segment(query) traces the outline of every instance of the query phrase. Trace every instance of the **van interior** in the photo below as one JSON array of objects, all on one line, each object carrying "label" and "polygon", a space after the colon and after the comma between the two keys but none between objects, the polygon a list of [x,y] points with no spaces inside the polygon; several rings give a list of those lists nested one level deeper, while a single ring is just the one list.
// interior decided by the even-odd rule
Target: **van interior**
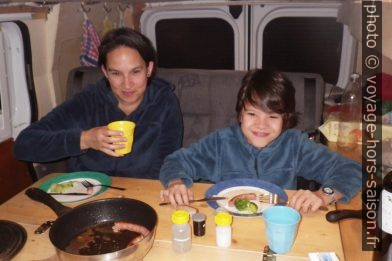
[{"label": "van interior", "polygon": [[[5,0],[0,3],[0,73],[0,144],[14,140],[22,129],[43,116],[89,83],[102,76],[95,64],[85,62],[83,45],[91,44],[95,35],[99,38],[110,29],[124,26],[136,29],[146,35],[152,42],[158,53],[158,75],[174,84],[184,114],[185,132],[183,145],[187,146],[213,130],[235,122],[235,96],[245,71],[266,66],[273,67],[285,72],[293,82],[296,88],[297,109],[301,115],[298,127],[320,140],[318,129],[325,119],[327,107],[338,103],[352,73],[362,73],[361,48],[363,44],[361,32],[361,2],[352,0],[284,0],[274,1],[264,0],[246,1],[203,0],[189,1],[125,0],[101,1],[93,0],[37,1]],[[392,4],[383,3],[382,72],[387,77],[392,74],[392,34],[389,29],[392,25]],[[46,164],[27,165],[30,183],[51,172],[65,171],[65,161]]]},{"label": "van interior", "polygon": [[[292,81],[296,91],[296,109],[299,115],[298,127],[317,142],[326,143],[329,138],[320,133],[320,126],[326,123],[338,105],[353,73],[362,74],[363,66],[362,52],[364,48],[362,26],[363,16],[362,1],[356,0],[109,0],[42,0],[36,1],[0,0],[0,185],[0,205],[4,202],[49,173],[67,172],[67,159],[49,163],[23,162],[15,160],[13,156],[14,141],[22,130],[39,119],[86,86],[102,77],[102,73],[88,49],[99,44],[102,36],[113,28],[128,27],[141,32],[150,39],[157,51],[157,76],[173,83],[183,113],[184,129],[183,147],[186,147],[218,128],[226,127],[236,122],[235,102],[242,78],[247,71],[257,68],[272,67],[282,71]],[[383,46],[379,53],[383,93],[382,124],[383,135],[382,172],[386,173],[392,171],[392,29],[392,2],[382,1],[382,36],[376,40]]]}]

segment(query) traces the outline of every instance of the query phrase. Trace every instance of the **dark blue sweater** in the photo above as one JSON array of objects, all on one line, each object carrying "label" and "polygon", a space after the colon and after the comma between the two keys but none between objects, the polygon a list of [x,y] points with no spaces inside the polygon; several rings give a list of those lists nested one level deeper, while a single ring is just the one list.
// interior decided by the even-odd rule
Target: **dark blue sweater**
[{"label": "dark blue sweater", "polygon": [[[165,157],[177,149],[181,147],[183,132],[182,116],[177,98],[173,92],[173,88],[166,82],[155,78],[147,88],[142,102],[136,111],[127,116],[118,107],[118,102],[104,78],[95,84],[87,86],[80,92],[54,109],[40,120],[32,124],[20,133],[16,140],[14,151],[15,157],[20,160],[35,162],[47,162],[69,157],[69,171],[80,171],[84,170],[99,171],[114,176],[145,178],[158,178],[159,170]],[[81,132],[99,126],[104,126],[113,121],[126,120],[134,121],[136,125],[133,147],[131,153],[119,158],[113,157],[93,149],[81,150],[80,145]]]}]

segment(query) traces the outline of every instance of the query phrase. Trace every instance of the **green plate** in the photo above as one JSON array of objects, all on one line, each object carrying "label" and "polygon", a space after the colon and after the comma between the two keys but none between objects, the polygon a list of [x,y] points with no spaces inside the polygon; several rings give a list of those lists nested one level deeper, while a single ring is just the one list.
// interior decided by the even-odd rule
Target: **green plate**
[{"label": "green plate", "polygon": [[[71,181],[76,181],[74,187],[68,191],[64,191],[63,193],[78,192],[83,193],[87,193],[87,189],[80,184],[81,180],[86,180],[93,184],[98,185],[98,184],[111,185],[112,183],[111,179],[108,175],[99,172],[85,171],[80,172],[76,172],[68,173],[64,175],[55,177],[46,181],[39,186],[39,188],[49,193],[50,189],[53,184],[59,184]],[[88,195],[52,195],[56,200],[60,202],[65,203],[75,202],[87,199],[104,192],[108,188],[100,186],[96,186],[92,188],[92,192]]]}]

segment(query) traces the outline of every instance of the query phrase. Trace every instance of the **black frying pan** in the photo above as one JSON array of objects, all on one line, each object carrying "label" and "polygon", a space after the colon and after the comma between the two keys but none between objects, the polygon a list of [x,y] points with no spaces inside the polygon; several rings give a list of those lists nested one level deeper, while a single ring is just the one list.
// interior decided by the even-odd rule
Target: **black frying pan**
[{"label": "black frying pan", "polygon": [[[111,198],[98,200],[86,203],[73,208],[67,207],[61,204],[48,194],[37,188],[28,188],[25,193],[32,199],[42,203],[48,206],[58,215],[58,219],[54,222],[49,233],[50,242],[54,245],[61,260],[110,260],[114,259],[119,260],[141,260],[151,247],[154,239],[157,222],[157,215],[154,209],[146,203],[138,200],[126,198]],[[97,226],[109,224],[110,225],[118,221],[141,225],[148,229],[151,232],[143,239],[134,245],[126,246],[122,249],[111,252],[100,254],[77,254],[69,252],[69,246],[80,234],[89,229],[94,231]],[[122,242],[115,242],[116,245]],[[104,237],[108,236],[105,233]],[[94,234],[94,237],[98,236]]]},{"label": "black frying pan", "polygon": [[[337,210],[329,211],[326,215],[326,219],[330,222],[336,222],[344,219],[351,218],[357,218],[362,219],[363,215],[362,214],[362,209],[356,210],[343,209],[339,209]],[[379,200],[375,201],[374,201],[373,197],[372,200],[368,199],[367,198],[366,192],[362,192],[362,208],[367,209],[369,209],[370,206],[374,211],[378,212],[379,204]],[[375,186],[377,187],[372,189],[376,191],[377,199],[379,199],[383,188],[382,186]],[[366,206],[366,204],[371,204],[373,205]]]},{"label": "black frying pan", "polygon": [[[379,204],[381,193],[384,188],[392,188],[392,172],[389,172],[382,180],[377,177],[373,178],[377,185],[375,188],[368,188],[376,192],[376,198],[372,195],[367,199],[366,189],[362,193],[362,207],[364,210],[368,209],[378,212],[379,208],[380,208]],[[335,222],[343,219],[350,218],[361,218],[363,217],[362,213],[362,209],[356,210],[346,210],[343,209],[331,211],[326,214],[326,219],[331,222]]]}]

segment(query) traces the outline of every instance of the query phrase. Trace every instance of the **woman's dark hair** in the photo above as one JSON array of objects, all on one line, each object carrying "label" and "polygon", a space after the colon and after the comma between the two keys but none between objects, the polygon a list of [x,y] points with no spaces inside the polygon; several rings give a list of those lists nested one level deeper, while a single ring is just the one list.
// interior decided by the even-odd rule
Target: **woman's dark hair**
[{"label": "woman's dark hair", "polygon": [[114,29],[105,34],[98,49],[99,53],[98,64],[100,68],[103,65],[106,69],[107,54],[113,50],[121,46],[129,47],[138,51],[148,67],[149,62],[154,62],[154,67],[152,71],[152,77],[154,73],[156,65],[156,53],[154,48],[151,42],[147,37],[140,33],[132,29],[123,27],[123,28]]},{"label": "woman's dark hair", "polygon": [[266,112],[272,112],[280,114],[283,116],[283,130],[294,127],[297,123],[297,115],[295,111],[295,89],[290,81],[280,72],[269,69],[256,69],[248,72],[243,78],[241,87],[238,94],[236,108],[238,120],[240,120],[241,114],[246,102]]}]

